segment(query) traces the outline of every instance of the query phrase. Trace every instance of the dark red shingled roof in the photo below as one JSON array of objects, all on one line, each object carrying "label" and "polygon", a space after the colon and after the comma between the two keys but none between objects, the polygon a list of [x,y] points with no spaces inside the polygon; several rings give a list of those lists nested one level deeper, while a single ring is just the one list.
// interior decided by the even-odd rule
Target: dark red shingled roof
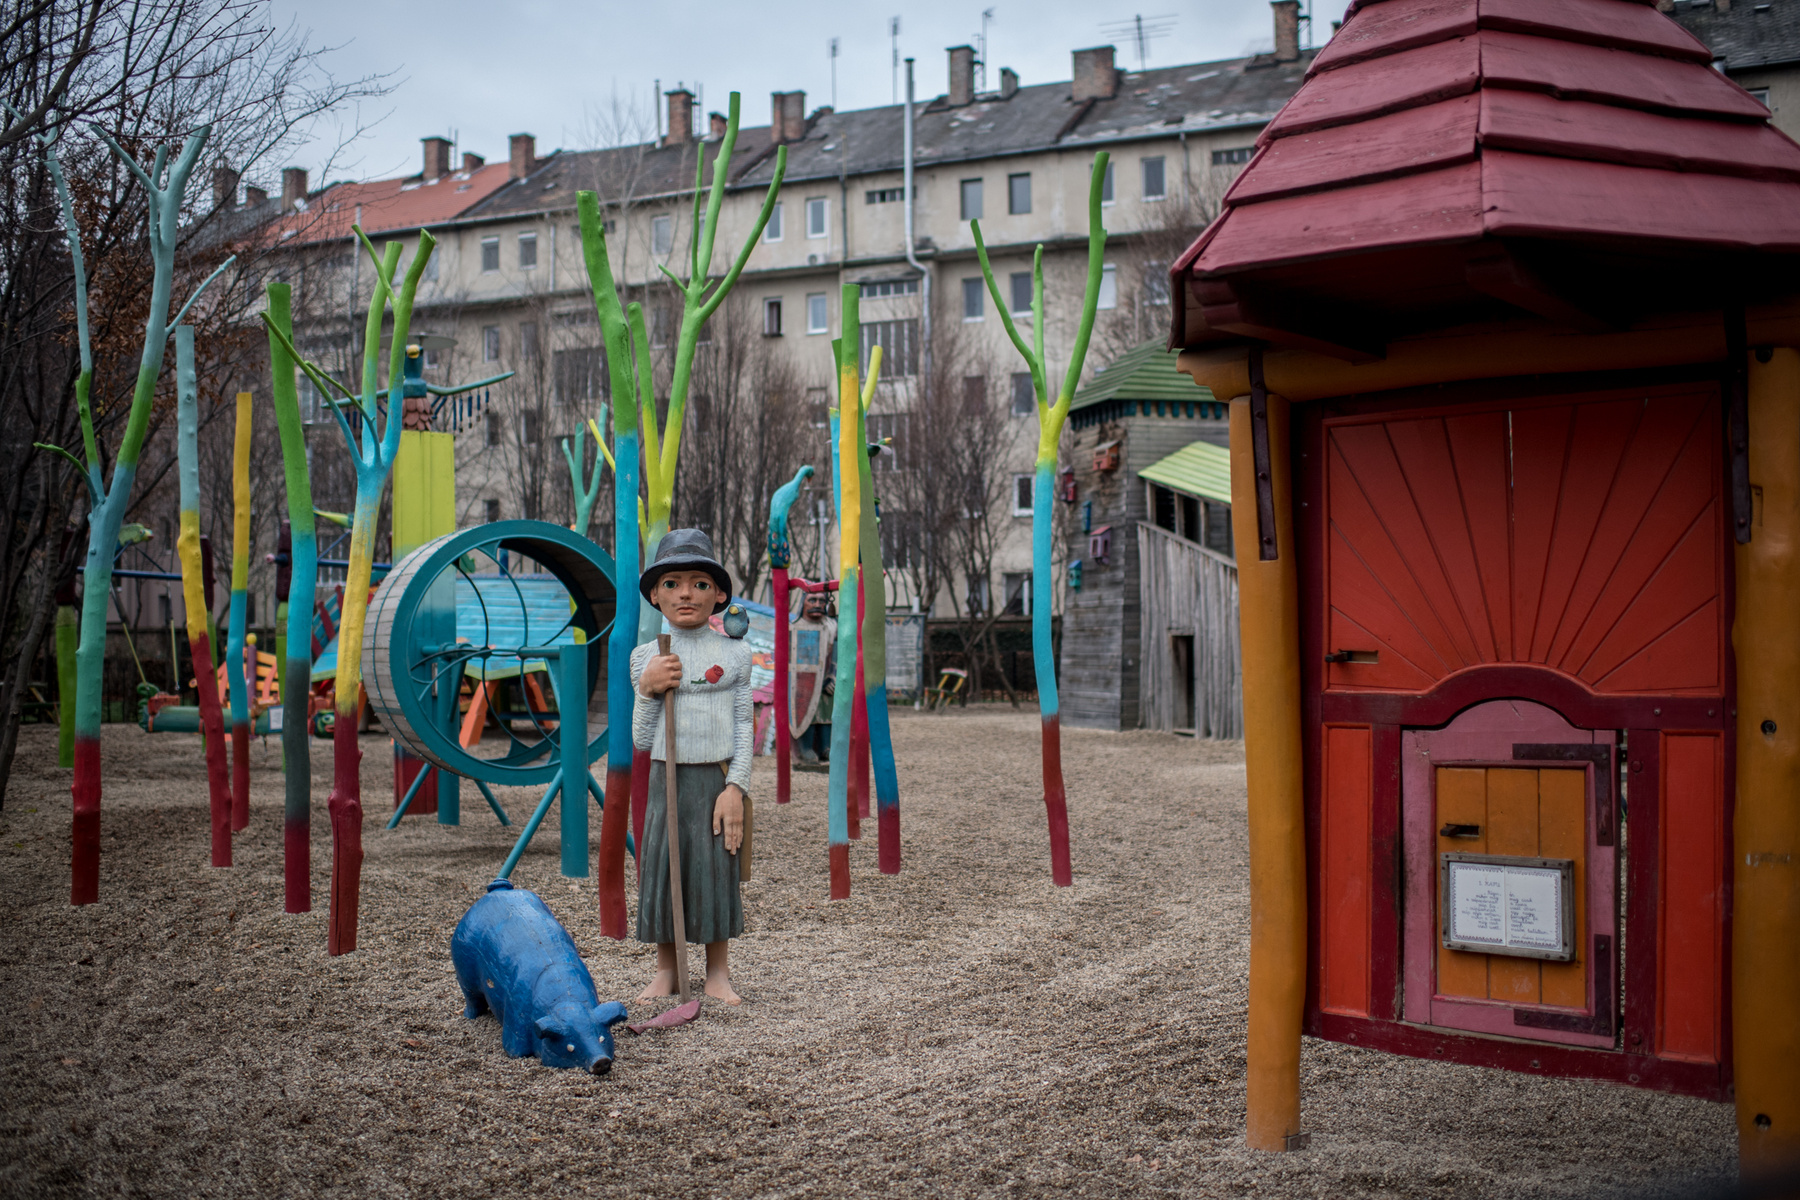
[{"label": "dark red shingled roof", "polygon": [[1800,146],[1768,124],[1768,109],[1711,67],[1708,47],[1642,0],[1359,0],[1311,66],[1301,89],[1261,134],[1256,155],[1223,200],[1220,215],[1174,265],[1174,345],[1250,337],[1355,359],[1379,356],[1385,340],[1406,332],[1528,312],[1585,328],[1621,327],[1655,309],[1697,309],[1790,287],[1800,254]]}]

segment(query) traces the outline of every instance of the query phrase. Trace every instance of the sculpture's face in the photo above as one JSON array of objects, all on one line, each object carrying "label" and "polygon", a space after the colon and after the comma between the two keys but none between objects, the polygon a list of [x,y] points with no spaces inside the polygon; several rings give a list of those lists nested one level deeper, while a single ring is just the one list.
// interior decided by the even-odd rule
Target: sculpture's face
[{"label": "sculpture's face", "polygon": [[816,620],[823,619],[827,614],[827,601],[822,593],[808,593],[803,604],[803,614],[807,619]]},{"label": "sculpture's face", "polygon": [[624,1006],[612,1001],[586,1010],[572,1004],[561,1004],[536,1022],[537,1055],[544,1065],[559,1068],[578,1068],[600,1076],[609,1073],[613,1061],[614,1045],[611,1027],[626,1016]]},{"label": "sculpture's face", "polygon": [[707,571],[673,570],[660,575],[652,589],[653,603],[673,627],[684,629],[696,629],[706,625],[721,597],[717,585]]}]

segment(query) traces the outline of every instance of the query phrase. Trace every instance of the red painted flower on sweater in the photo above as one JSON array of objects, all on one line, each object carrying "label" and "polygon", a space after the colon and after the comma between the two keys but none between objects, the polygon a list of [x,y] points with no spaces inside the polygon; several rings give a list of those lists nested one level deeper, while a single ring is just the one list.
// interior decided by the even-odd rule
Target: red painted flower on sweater
[{"label": "red painted flower on sweater", "polygon": [[724,673],[721,665],[715,664],[705,672],[704,678],[709,683],[717,683],[722,677]]}]

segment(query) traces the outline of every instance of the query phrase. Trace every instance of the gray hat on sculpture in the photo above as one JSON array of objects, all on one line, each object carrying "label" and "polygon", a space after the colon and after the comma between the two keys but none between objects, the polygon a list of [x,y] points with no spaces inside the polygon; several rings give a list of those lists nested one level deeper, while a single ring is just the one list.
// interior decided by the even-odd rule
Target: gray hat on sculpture
[{"label": "gray hat on sculpture", "polygon": [[697,570],[707,572],[718,587],[720,594],[714,609],[715,613],[722,611],[732,599],[732,585],[728,571],[716,560],[710,539],[700,529],[676,529],[666,534],[660,543],[653,560],[641,574],[639,588],[644,599],[649,602],[657,580],[664,574],[671,571]]}]

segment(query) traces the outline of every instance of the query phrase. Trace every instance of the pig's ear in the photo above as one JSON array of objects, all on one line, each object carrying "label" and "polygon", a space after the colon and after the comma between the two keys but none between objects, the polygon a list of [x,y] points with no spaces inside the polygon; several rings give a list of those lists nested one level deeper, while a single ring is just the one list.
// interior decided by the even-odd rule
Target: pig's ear
[{"label": "pig's ear", "polygon": [[627,1010],[623,1004],[615,1001],[599,1005],[592,1011],[596,1024],[604,1028],[609,1027],[625,1020],[627,1016]]},{"label": "pig's ear", "polygon": [[549,1017],[541,1017],[534,1023],[540,1037],[549,1038],[560,1038],[562,1034],[551,1021]]}]

